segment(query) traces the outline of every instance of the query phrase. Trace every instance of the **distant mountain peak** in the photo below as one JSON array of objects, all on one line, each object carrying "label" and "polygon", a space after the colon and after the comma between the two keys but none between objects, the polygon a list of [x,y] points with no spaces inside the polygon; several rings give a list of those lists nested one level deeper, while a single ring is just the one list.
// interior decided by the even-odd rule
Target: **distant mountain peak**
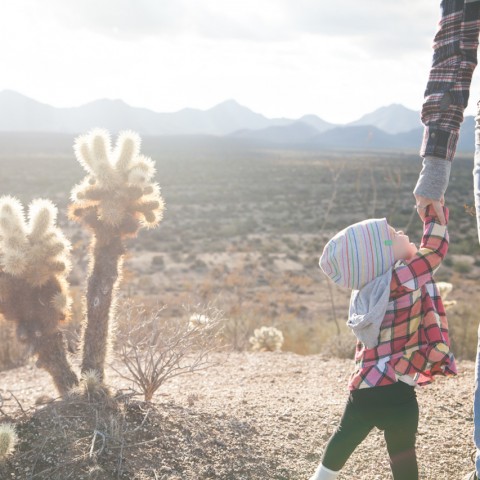
[{"label": "distant mountain peak", "polygon": [[101,103],[101,102],[108,103],[117,103],[125,105],[127,105],[127,103],[121,99],[103,98],[99,99],[95,101]]},{"label": "distant mountain peak", "polygon": [[[38,108],[43,109],[52,109],[53,107],[33,99],[30,97],[13,90],[5,89],[0,92],[0,105],[4,108],[4,114],[7,115],[7,111],[5,110],[7,107],[10,111],[17,106],[25,110],[25,108],[36,109]],[[26,122],[31,124],[31,119]],[[0,109],[0,116],[2,112]]]},{"label": "distant mountain peak", "polygon": [[5,96],[12,96],[25,98],[26,96],[16,91],[9,89],[5,89],[1,91],[0,90],[0,95]]},{"label": "distant mountain peak", "polygon": [[120,106],[124,107],[135,108],[128,104],[124,101],[120,99],[101,98],[84,104],[84,106],[87,105],[92,106],[90,105],[103,106]]},{"label": "distant mountain peak", "polygon": [[371,125],[375,126],[384,131],[391,134],[403,133],[421,127],[420,115],[419,112],[409,109],[401,104],[395,103],[381,107],[363,116],[359,119],[348,124],[350,126]]},{"label": "distant mountain peak", "polygon": [[309,125],[315,128],[320,133],[335,127],[338,126],[328,122],[313,114],[308,114],[302,116],[298,121]]},{"label": "distant mountain peak", "polygon": [[253,113],[251,109],[240,104],[237,101],[233,99],[228,99],[214,106],[207,110],[205,111],[210,111],[223,110],[227,111],[238,110],[248,111]]},{"label": "distant mountain peak", "polygon": [[388,111],[388,110],[392,111],[397,110],[402,111],[415,112],[415,111],[410,109],[399,103],[392,103],[392,104],[380,107],[372,113],[379,111]]},{"label": "distant mountain peak", "polygon": [[246,108],[241,105],[234,99],[228,99],[216,105],[217,107],[220,106],[235,106],[239,107]]},{"label": "distant mountain peak", "polygon": [[198,108],[186,107],[179,110],[175,113],[206,113],[229,112],[233,112],[237,111],[248,112],[256,115],[260,115],[262,114],[257,114],[248,108],[240,104],[234,99],[228,99],[217,104],[211,107],[204,110]]}]

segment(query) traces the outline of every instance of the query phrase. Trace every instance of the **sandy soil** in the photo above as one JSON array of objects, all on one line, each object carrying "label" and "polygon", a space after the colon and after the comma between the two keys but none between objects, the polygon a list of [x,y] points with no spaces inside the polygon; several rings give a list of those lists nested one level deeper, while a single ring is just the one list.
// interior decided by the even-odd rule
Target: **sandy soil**
[{"label": "sandy soil", "polygon": [[[78,475],[70,478],[200,479],[207,478],[244,479],[308,479],[319,461],[325,444],[340,418],[347,394],[346,385],[353,361],[333,359],[320,355],[301,356],[291,353],[249,353],[217,353],[214,358],[220,364],[205,371],[174,378],[163,386],[154,399],[156,412],[143,426],[148,441],[143,450],[131,450],[123,459],[121,474],[108,473],[108,462],[104,463],[104,475]],[[459,362],[459,376],[449,379],[440,379],[430,386],[419,388],[417,393],[421,414],[417,444],[421,480],[456,480],[472,468],[472,399],[474,368],[473,362]],[[50,395],[54,390],[47,374],[31,365],[0,373],[3,418],[13,414],[18,417],[20,436],[33,417],[37,421],[50,406],[35,406],[35,400],[41,395]],[[381,432],[375,429],[352,456],[342,472],[339,479],[378,480],[391,478],[385,444]],[[62,478],[39,468],[39,463],[26,465],[21,453],[15,454],[3,471],[1,478]],[[108,382],[116,388],[126,388],[132,385],[110,370]],[[12,393],[28,414],[19,416],[18,405]],[[62,415],[62,408],[53,408],[57,417]],[[36,447],[29,445],[31,457]],[[90,447],[90,436],[84,447]],[[135,445],[139,443],[137,428]],[[23,462],[24,474],[19,465]]]}]

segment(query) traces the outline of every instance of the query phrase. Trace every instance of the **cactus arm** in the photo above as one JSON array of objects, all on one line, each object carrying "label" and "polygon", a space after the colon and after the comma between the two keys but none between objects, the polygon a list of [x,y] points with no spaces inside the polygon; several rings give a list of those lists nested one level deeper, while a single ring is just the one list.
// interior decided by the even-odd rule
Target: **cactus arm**
[{"label": "cactus arm", "polygon": [[44,368],[51,376],[59,393],[63,396],[69,392],[74,386],[78,384],[78,379],[69,362],[67,356],[67,350],[65,340],[61,331],[56,331],[54,334],[35,342],[35,348],[38,358],[36,363],[37,367]]}]

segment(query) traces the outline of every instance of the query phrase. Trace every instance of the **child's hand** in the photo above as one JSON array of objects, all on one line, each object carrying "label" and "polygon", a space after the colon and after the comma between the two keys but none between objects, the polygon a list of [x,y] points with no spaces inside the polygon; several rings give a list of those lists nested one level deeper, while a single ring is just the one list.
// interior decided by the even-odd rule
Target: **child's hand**
[{"label": "child's hand", "polygon": [[436,200],[425,197],[419,195],[415,195],[416,201],[416,206],[417,212],[422,220],[423,222],[427,214],[430,215],[436,216],[442,225],[446,225],[446,221],[443,209],[443,206],[445,202],[444,195],[439,199],[441,200]]},{"label": "child's hand", "polygon": [[[425,212],[426,217],[430,217],[435,219],[435,222],[439,223],[440,221],[439,215],[437,213],[434,208],[433,204],[429,204],[426,209]],[[445,225],[448,223],[449,219],[449,211],[447,207],[443,206],[442,205],[442,210],[443,216],[445,220]]]}]

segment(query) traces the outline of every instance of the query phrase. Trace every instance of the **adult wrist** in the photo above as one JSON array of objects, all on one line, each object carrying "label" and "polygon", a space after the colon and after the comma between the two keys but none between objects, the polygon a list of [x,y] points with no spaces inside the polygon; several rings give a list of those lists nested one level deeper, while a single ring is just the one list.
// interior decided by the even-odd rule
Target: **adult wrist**
[{"label": "adult wrist", "polygon": [[448,186],[451,168],[451,161],[437,157],[427,156],[423,159],[422,168],[418,180],[413,192],[416,195],[418,195],[435,200],[440,200],[445,193]]}]

